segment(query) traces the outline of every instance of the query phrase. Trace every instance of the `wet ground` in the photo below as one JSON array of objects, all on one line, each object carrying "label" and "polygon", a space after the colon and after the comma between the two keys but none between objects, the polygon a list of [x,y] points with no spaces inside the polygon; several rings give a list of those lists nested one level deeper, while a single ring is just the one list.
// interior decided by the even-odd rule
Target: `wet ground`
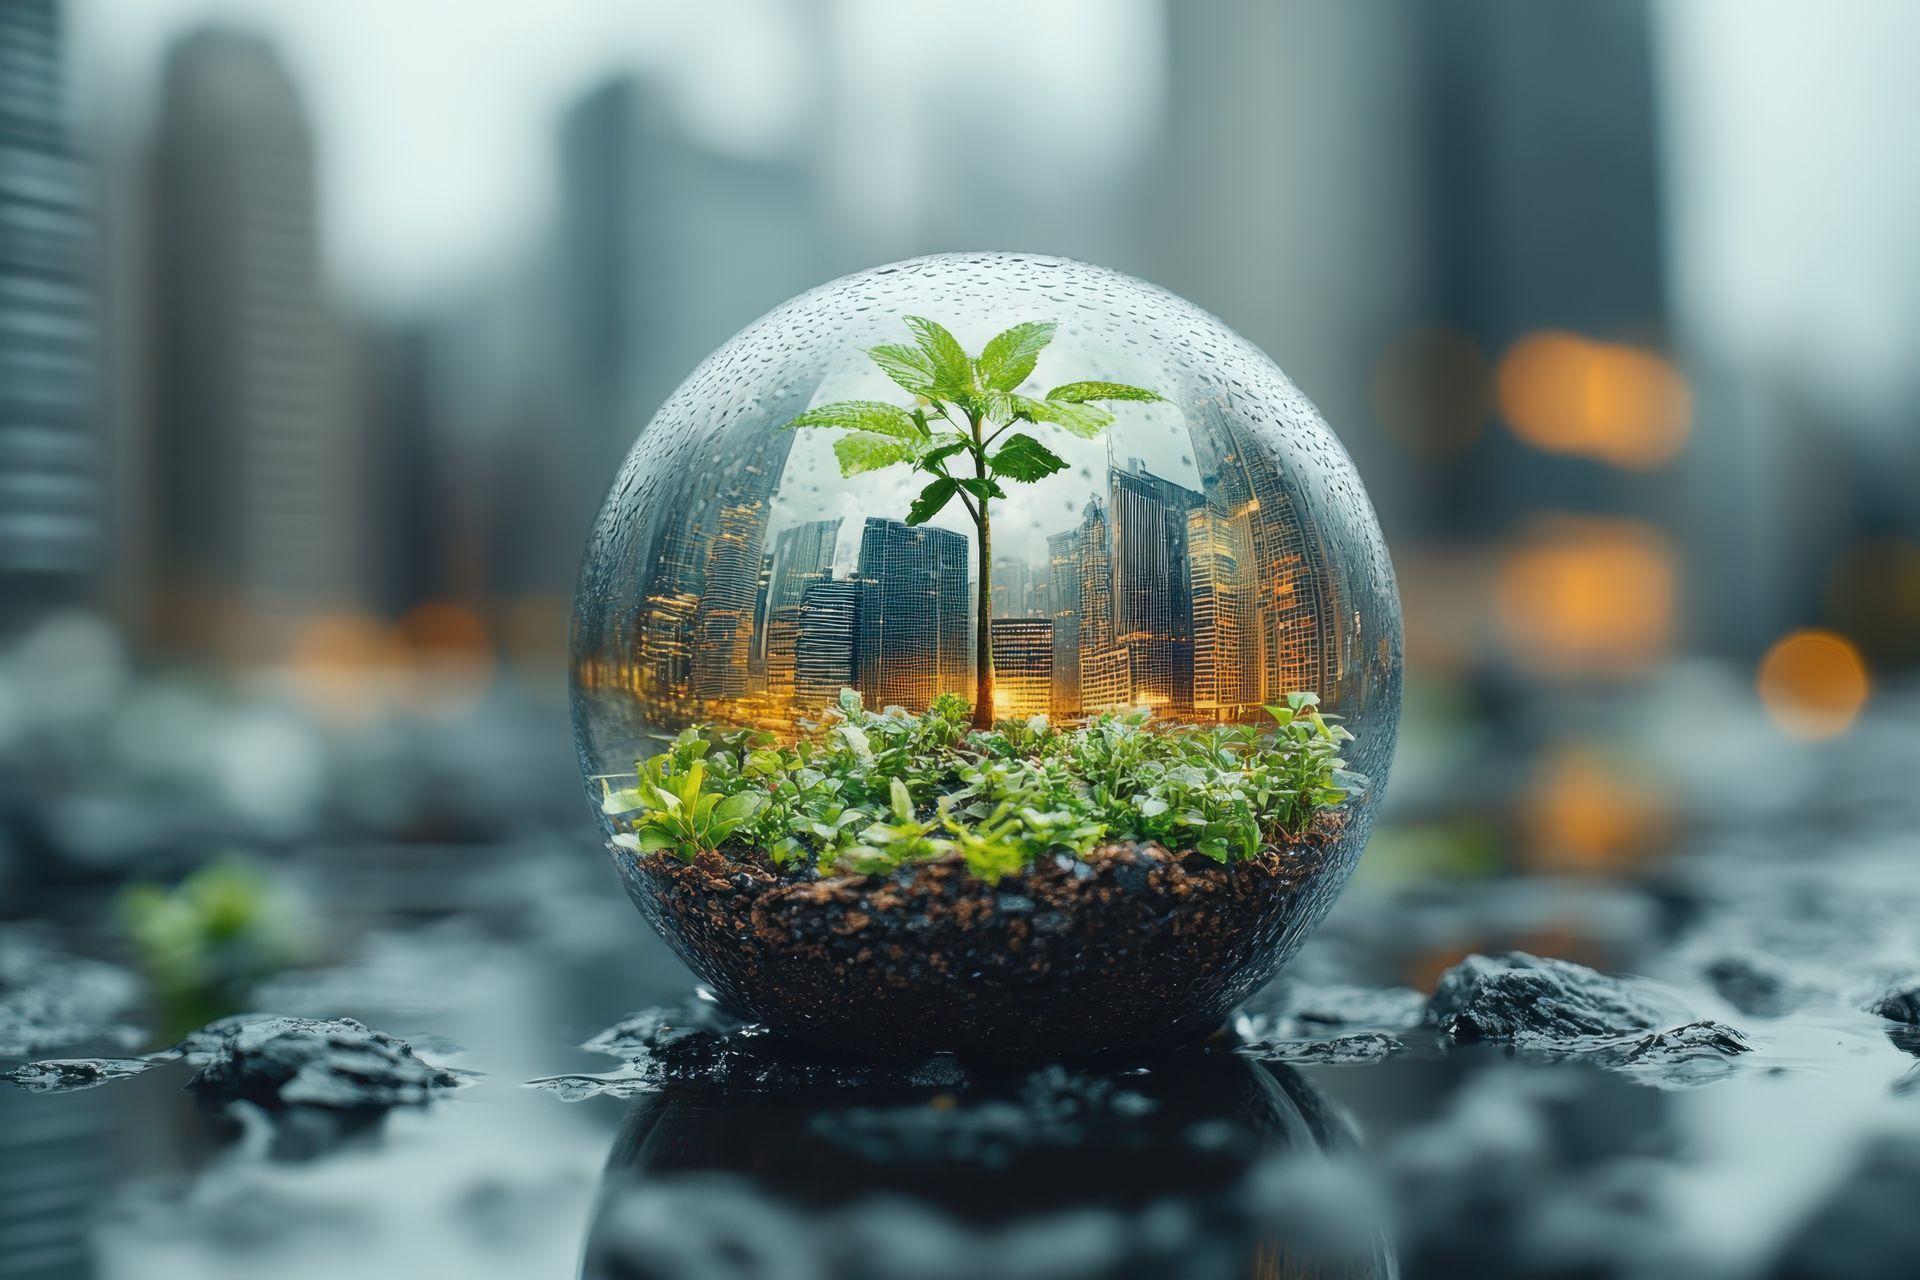
[{"label": "wet ground", "polygon": [[[1920,699],[1890,694],[1839,743],[1799,747],[1716,701],[1620,708],[1665,785],[1672,826],[1665,851],[1609,877],[1413,874],[1404,838],[1467,804],[1498,813],[1502,795],[1468,796],[1414,730],[1379,848],[1298,962],[1205,1049],[1168,1059],[988,1074],[944,1056],[879,1073],[796,1062],[698,997],[684,971],[643,926],[576,817],[565,758],[539,784],[558,799],[494,825],[459,801],[497,762],[470,760],[407,827],[325,807],[276,831],[271,807],[247,836],[277,894],[295,904],[300,944],[183,996],[114,923],[128,856],[163,864],[186,812],[94,787],[37,811],[14,795],[0,869],[10,920],[0,921],[0,1277],[770,1277],[1413,1276],[1831,1277],[1920,1275]],[[187,1035],[240,990],[258,1013]]]}]

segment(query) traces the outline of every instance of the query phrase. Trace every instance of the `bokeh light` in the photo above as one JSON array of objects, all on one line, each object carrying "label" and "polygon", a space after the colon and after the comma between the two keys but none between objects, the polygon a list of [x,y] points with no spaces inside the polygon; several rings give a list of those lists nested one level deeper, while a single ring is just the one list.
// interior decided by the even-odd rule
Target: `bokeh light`
[{"label": "bokeh light", "polygon": [[1652,525],[1629,519],[1558,516],[1534,524],[1501,563],[1495,584],[1496,610],[1512,660],[1525,669],[1556,676],[1627,675],[1640,673],[1671,652],[1675,622],[1677,583],[1676,557],[1666,538]]},{"label": "bokeh light", "polygon": [[408,691],[412,702],[421,709],[438,715],[456,714],[469,709],[484,695],[491,683],[494,665],[493,646],[486,626],[473,610],[451,601],[432,601],[415,607],[402,618],[396,630],[413,658]]},{"label": "bokeh light", "polygon": [[1596,342],[1565,331],[1542,331],[1520,338],[1503,357],[1497,373],[1498,400],[1503,415],[1517,438],[1544,451],[1588,457],[1630,470],[1650,470],[1669,462],[1685,446],[1690,426],[1690,397],[1684,378],[1665,357],[1641,347]]},{"label": "bokeh light", "polygon": [[1857,648],[1847,638],[1829,631],[1806,629],[1786,634],[1769,649],[1759,665],[1756,684],[1761,702],[1774,723],[1787,735],[1807,741],[1838,737],[1852,725],[1867,700],[1870,686],[1867,668]]},{"label": "bokeh light", "polygon": [[323,723],[342,728],[360,727],[380,717],[389,702],[394,681],[408,664],[407,646],[389,625],[375,617],[351,611],[319,615],[301,626],[292,641],[288,664],[288,681],[295,698]]},{"label": "bokeh light", "polygon": [[1618,874],[1631,870],[1657,845],[1670,826],[1670,808],[1656,781],[1630,774],[1592,746],[1576,743],[1551,750],[1541,762],[1521,812],[1526,857],[1535,870],[1588,874]]}]

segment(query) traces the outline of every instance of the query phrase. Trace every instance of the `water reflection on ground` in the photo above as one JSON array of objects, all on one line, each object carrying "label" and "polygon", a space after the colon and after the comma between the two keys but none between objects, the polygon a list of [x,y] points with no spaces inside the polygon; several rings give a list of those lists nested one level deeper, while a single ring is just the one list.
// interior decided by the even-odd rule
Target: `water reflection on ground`
[{"label": "water reflection on ground", "polygon": [[[108,923],[114,876],[65,873],[33,888],[41,921],[0,925],[0,1070],[35,1061],[113,1058],[97,1083],[43,1068],[0,1090],[0,1277],[502,1276],[1150,1275],[1309,1275],[1331,1255],[1355,1275],[1875,1276],[1904,1274],[1912,1257],[1908,1207],[1920,1193],[1920,1088],[1912,1084],[1920,890],[1913,702],[1891,695],[1845,740],[1824,749],[1790,747],[1735,720],[1684,716],[1674,735],[1675,854],[1625,878],[1394,879],[1384,843],[1307,950],[1237,1025],[1241,1040],[1188,1059],[984,1080],[937,1062],[916,1080],[790,1079],[711,1040],[671,1039],[672,1018],[630,1019],[638,1010],[686,1008],[691,982],[618,893],[561,767],[556,812],[495,835],[373,840],[350,832],[291,847],[279,861],[323,935],[307,962],[254,986],[253,1007],[279,1014],[355,1019],[407,1042],[427,1068],[474,1073],[462,1083],[349,1125],[308,1113],[376,1070],[352,1055],[305,1079],[307,1104],[228,1103],[186,1091],[195,1063],[144,1058],[175,1040]],[[1620,982],[1505,967],[1440,1020],[1427,996],[1464,954],[1517,949],[1572,958]],[[1504,993],[1538,983],[1563,1026],[1504,1026]],[[1403,830],[1427,797],[1417,768],[1404,775]]]}]

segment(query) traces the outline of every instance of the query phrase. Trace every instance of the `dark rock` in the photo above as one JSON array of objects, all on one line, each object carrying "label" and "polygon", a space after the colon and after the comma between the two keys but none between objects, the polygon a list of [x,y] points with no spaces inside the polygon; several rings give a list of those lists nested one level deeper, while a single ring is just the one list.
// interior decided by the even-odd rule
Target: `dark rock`
[{"label": "dark rock", "polygon": [[139,1075],[163,1060],[159,1058],[98,1058],[94,1059],[48,1060],[29,1063],[0,1074],[0,1078],[32,1093],[63,1093],[88,1089],[117,1080]]},{"label": "dark rock", "polygon": [[1765,1017],[1778,1017],[1793,1012],[1806,1002],[1808,993],[1793,982],[1782,969],[1758,957],[1730,954],[1715,959],[1704,967],[1703,974],[1718,994],[1742,1013]]},{"label": "dark rock", "polygon": [[1668,1087],[1686,1087],[1723,1079],[1733,1068],[1732,1058],[1752,1051],[1752,1046],[1737,1029],[1714,1021],[1699,1021],[1653,1033],[1623,1045],[1610,1046],[1593,1055],[1603,1065],[1629,1072],[1650,1083]]},{"label": "dark rock", "polygon": [[1627,1065],[1650,1065],[1690,1060],[1705,1056],[1721,1057],[1751,1052],[1752,1046],[1738,1030],[1719,1022],[1703,1020],[1654,1033],[1636,1040],[1621,1053],[1619,1061]]},{"label": "dark rock", "polygon": [[248,1101],[268,1108],[302,1107],[346,1111],[382,1111],[397,1106],[424,1106],[438,1090],[456,1087],[464,1081],[461,1074],[431,1065],[418,1058],[408,1043],[349,1019],[322,1020],[287,1017],[243,1018],[227,1029],[187,1088],[214,1102]]},{"label": "dark rock", "polygon": [[1590,1037],[1617,1036],[1653,1029],[1662,1018],[1658,1009],[1619,979],[1567,961],[1536,957],[1520,951],[1491,956],[1472,955],[1444,974],[1426,1008],[1426,1020],[1456,1042],[1490,1042],[1551,1045]]},{"label": "dark rock", "polygon": [[1920,1026],[1920,980],[1910,979],[1890,986],[1866,1005],[1867,1011],[1882,1018],[1909,1026]]},{"label": "dark rock", "polygon": [[138,1043],[140,1033],[119,1020],[139,994],[139,984],[132,975],[114,966],[64,955],[30,931],[11,930],[0,933],[0,1056],[24,1056],[68,1046],[105,1042],[129,1049]]}]

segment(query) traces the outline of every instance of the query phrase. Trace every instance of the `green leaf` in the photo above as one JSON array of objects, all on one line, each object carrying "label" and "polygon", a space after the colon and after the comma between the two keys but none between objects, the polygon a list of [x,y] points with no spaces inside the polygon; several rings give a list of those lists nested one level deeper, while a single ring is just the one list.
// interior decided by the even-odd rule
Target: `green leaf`
[{"label": "green leaf", "polygon": [[715,808],[712,815],[715,820],[736,825],[756,815],[769,801],[764,792],[746,791],[726,796]]},{"label": "green leaf", "polygon": [[1054,402],[1081,403],[1096,400],[1162,401],[1166,398],[1155,391],[1131,385],[1104,381],[1082,381],[1062,385],[1047,392],[1047,399]]},{"label": "green leaf", "polygon": [[835,440],[833,446],[843,477],[849,477],[901,463],[913,461],[916,455],[915,445],[910,442],[857,431]]},{"label": "green leaf", "polygon": [[800,427],[820,427],[862,431],[909,440],[919,439],[922,434],[910,413],[901,407],[880,402],[855,400],[831,403],[808,410],[785,424],[785,430]]},{"label": "green leaf", "polygon": [[901,344],[881,344],[867,350],[869,356],[897,385],[917,396],[932,398],[935,393],[936,374],[931,358],[921,350]]},{"label": "green leaf", "polygon": [[968,477],[958,479],[957,483],[964,490],[979,499],[1007,497],[1004,491],[991,477]]},{"label": "green leaf", "polygon": [[970,442],[965,438],[953,433],[944,433],[933,438],[933,446],[921,454],[916,461],[916,465],[924,470],[937,473],[940,466],[946,459],[966,450]]},{"label": "green leaf", "polygon": [[970,393],[973,388],[972,364],[958,340],[942,325],[925,317],[907,316],[905,321],[914,334],[917,344],[930,360],[933,368],[936,398],[952,398]]},{"label": "green leaf", "polygon": [[1031,436],[1023,433],[1016,433],[1008,438],[998,451],[988,460],[992,474],[1023,482],[1033,482],[1069,467],[1066,462]]},{"label": "green leaf", "polygon": [[1095,437],[1115,420],[1112,413],[1096,406],[1068,402],[1044,401],[1016,395],[1014,399],[1019,417],[1038,423],[1043,422],[1058,425],[1078,436],[1090,439]]},{"label": "green leaf", "polygon": [[1033,372],[1038,356],[1051,340],[1056,325],[1046,322],[1026,322],[1009,328],[988,342],[975,366],[980,386],[988,390],[1013,391]]},{"label": "green leaf", "polygon": [[892,778],[890,782],[890,795],[891,807],[896,817],[903,822],[910,820],[913,816],[913,804],[907,786],[898,778]]},{"label": "green leaf", "polygon": [[959,482],[951,478],[942,477],[929,484],[912,503],[905,521],[908,525],[924,524],[942,509],[959,489]]}]

